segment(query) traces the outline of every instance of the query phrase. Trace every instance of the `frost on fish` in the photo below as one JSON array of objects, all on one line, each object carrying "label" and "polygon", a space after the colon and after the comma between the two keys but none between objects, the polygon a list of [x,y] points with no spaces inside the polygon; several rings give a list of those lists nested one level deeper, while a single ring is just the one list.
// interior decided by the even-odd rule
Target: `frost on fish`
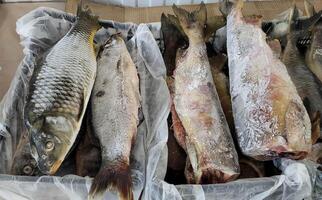
[{"label": "frost on fish", "polygon": [[[207,55],[203,29],[206,18],[206,9],[204,4],[201,4],[200,10],[189,13],[181,8],[173,7],[174,12],[178,18],[182,27],[189,39],[189,46],[187,49],[178,51],[176,62],[176,69],[174,73],[174,106],[185,131],[185,144],[188,157],[186,168],[186,179],[190,182],[207,184],[232,180],[238,176],[239,172],[239,168],[237,155],[229,129],[227,122],[224,115],[214,83]],[[190,167],[191,162],[192,171]]]},{"label": "frost on fish", "polygon": [[230,13],[227,20],[227,45],[229,61],[230,86],[234,117],[239,145],[244,154],[260,160],[265,160],[274,158],[280,156],[295,158],[303,158],[311,149],[311,126],[309,117],[292,81],[289,76],[285,66],[274,54],[266,42],[266,37],[259,26],[247,23],[242,19],[241,8],[242,1],[238,1]]}]

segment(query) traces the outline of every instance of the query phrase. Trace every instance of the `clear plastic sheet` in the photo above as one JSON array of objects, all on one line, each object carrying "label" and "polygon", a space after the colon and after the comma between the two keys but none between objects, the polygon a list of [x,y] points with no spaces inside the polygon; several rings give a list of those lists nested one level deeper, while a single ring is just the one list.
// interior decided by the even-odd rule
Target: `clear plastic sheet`
[{"label": "clear plastic sheet", "polygon": [[[230,200],[251,199],[255,200],[264,199],[319,199],[322,195],[322,174],[317,169],[317,165],[309,161],[297,162],[285,159],[278,160],[274,163],[284,172],[280,176],[252,179],[243,179],[224,184],[204,185],[181,185],[175,186],[162,181],[164,177],[167,163],[167,154],[166,143],[168,134],[166,121],[170,106],[168,90],[164,79],[165,73],[165,66],[155,38],[161,37],[158,31],[159,24],[146,24],[137,25],[129,23],[124,24],[105,21],[109,28],[100,30],[95,39],[99,43],[104,41],[104,37],[116,32],[121,32],[124,38],[128,39],[127,46],[132,57],[138,69],[140,80],[140,86],[142,101],[142,111],[144,118],[138,129],[138,135],[131,159],[132,176],[134,183],[134,196],[137,200],[144,186],[142,199],[148,200],[187,199],[225,199]],[[30,76],[33,72],[34,64],[38,56],[60,39],[68,30],[74,20],[72,16],[56,10],[47,8],[38,8],[21,18],[17,23],[17,31],[21,38],[24,49],[25,57],[18,69],[15,77],[8,92],[0,105],[0,126],[1,130],[0,151],[0,166],[7,166],[0,169],[2,174],[7,173],[11,157],[19,137],[23,130],[21,120],[24,97]],[[91,183],[91,178],[69,175],[62,177],[27,177],[4,175],[0,175],[0,199],[6,199],[31,200],[51,198],[71,200],[86,199]],[[108,192],[104,199],[115,199],[115,193]]]}]

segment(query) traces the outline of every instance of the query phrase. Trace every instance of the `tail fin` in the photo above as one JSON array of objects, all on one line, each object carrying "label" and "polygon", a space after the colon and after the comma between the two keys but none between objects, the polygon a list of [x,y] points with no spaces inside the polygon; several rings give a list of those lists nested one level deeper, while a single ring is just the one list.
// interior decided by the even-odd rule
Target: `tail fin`
[{"label": "tail fin", "polygon": [[220,3],[219,9],[222,14],[226,19],[227,17],[231,11],[233,7],[234,4],[228,0],[224,0],[224,1]]},{"label": "tail fin", "polygon": [[[202,37],[204,37],[204,29],[207,19],[207,12],[205,4],[202,2],[199,9],[192,12],[191,13],[181,8],[179,8],[174,4],[172,8],[174,13],[178,18],[180,24],[184,32],[186,33],[188,37],[192,34],[198,30],[202,31]],[[193,31],[189,31],[189,29],[193,29]]]},{"label": "tail fin", "polygon": [[86,6],[86,7],[83,8],[82,1],[83,0],[81,0],[77,7],[77,19],[80,20],[86,21],[87,23],[91,25],[97,29],[98,29],[102,26],[100,26],[98,20],[98,16],[94,15],[90,9],[90,8]]},{"label": "tail fin", "polygon": [[298,10],[295,6],[294,10],[293,15],[290,16],[290,19],[289,36],[297,41],[300,38],[304,37],[313,27],[319,20],[321,18],[322,12],[322,11],[321,11],[309,18],[305,19],[296,19],[296,12],[298,12]]},{"label": "tail fin", "polygon": [[175,16],[171,15],[165,16],[167,15],[163,14],[161,16],[161,29],[163,37],[164,45],[164,50],[163,55],[167,70],[167,74],[168,76],[172,76],[175,69],[175,62],[177,49],[185,45],[185,44],[188,40],[185,34],[180,25],[178,20]]},{"label": "tail fin", "polygon": [[215,33],[216,33],[216,31],[224,26],[225,26],[226,23],[224,18],[222,17],[214,16],[207,19],[207,21],[205,31],[205,39],[207,42],[209,38]]},{"label": "tail fin", "polygon": [[119,194],[120,199],[125,200],[132,200],[133,198],[132,185],[132,181],[130,167],[128,163],[124,161],[119,161],[116,163],[110,163],[103,167],[98,173],[94,179],[90,190],[90,196],[93,197],[101,195],[108,189],[113,188],[117,190]]},{"label": "tail fin", "polygon": [[306,14],[309,18],[310,17],[316,14],[316,12],[313,4],[308,0],[304,0],[304,3]]}]

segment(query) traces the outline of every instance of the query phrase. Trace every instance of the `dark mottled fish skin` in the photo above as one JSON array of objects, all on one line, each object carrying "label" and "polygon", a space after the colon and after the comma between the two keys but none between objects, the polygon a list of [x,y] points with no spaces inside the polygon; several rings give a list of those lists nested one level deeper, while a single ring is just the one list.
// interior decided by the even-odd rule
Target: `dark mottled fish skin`
[{"label": "dark mottled fish skin", "polygon": [[[319,114],[322,113],[322,83],[308,67],[305,61],[305,56],[301,53],[297,47],[297,42],[299,38],[306,34],[309,28],[313,26],[319,19],[321,14],[317,14],[306,20],[300,19],[292,23],[290,32],[288,35],[288,42],[283,55],[283,61],[287,68],[289,74],[296,87],[299,94],[305,105],[308,112],[313,125],[312,128],[319,129],[322,125]],[[320,127],[316,127],[315,121],[320,121]],[[314,135],[315,131],[313,129],[313,137]],[[316,139],[313,139],[313,143]]]},{"label": "dark mottled fish skin", "polygon": [[30,137],[31,148],[31,152],[37,163],[40,170],[45,174],[53,174],[57,171],[73,144],[77,136],[93,85],[96,73],[96,59],[93,44],[93,39],[96,32],[99,27],[97,17],[91,15],[89,10],[85,11],[78,9],[78,18],[73,26],[67,34],[51,49],[44,59],[40,66],[34,73],[31,82],[25,109],[25,117],[26,123]]},{"label": "dark mottled fish skin", "polygon": [[[101,152],[100,145],[99,141],[95,136],[92,129],[92,125],[90,117],[87,113],[85,115],[82,126],[80,132],[81,136],[80,141],[76,149],[75,159],[76,161],[76,174],[83,177],[87,176],[91,177],[95,177],[99,170],[101,165]],[[87,112],[90,112],[90,106],[87,107],[89,107]]]},{"label": "dark mottled fish skin", "polygon": [[29,137],[27,134],[23,134],[20,140],[13,158],[13,161],[10,174],[14,175],[33,176],[38,176],[42,175],[41,171],[38,168],[36,160],[32,157],[31,153]]},{"label": "dark mottled fish skin", "polygon": [[[213,80],[206,50],[204,27],[207,19],[206,8],[202,2],[199,10],[196,10],[190,13],[173,5],[173,11],[178,18],[181,26],[189,39],[189,47],[181,50],[177,52],[176,67],[174,74],[174,84],[175,88],[174,99],[174,104],[180,120],[185,130],[185,143],[188,156],[186,168],[189,168],[190,162],[193,170],[193,182],[199,184],[206,184],[222,182],[226,182],[234,179],[238,176],[239,172],[238,158],[229,129],[228,125],[221,107],[220,102]],[[186,170],[186,177],[190,182],[189,170]]]},{"label": "dark mottled fish skin", "polygon": [[139,80],[136,67],[131,58],[124,42],[120,35],[113,35],[108,41],[98,59],[98,73],[93,90],[91,104],[92,111],[91,114],[94,133],[100,141],[102,164],[100,169],[93,181],[90,191],[90,197],[95,197],[100,195],[108,189],[116,189],[121,199],[133,199],[132,186],[132,182],[130,170],[130,153],[136,137],[137,131],[137,126],[139,121],[138,116],[138,112],[140,105]]},{"label": "dark mottled fish skin", "polygon": [[[315,74],[318,79],[322,82],[322,19],[320,19],[314,26],[311,33],[310,44],[308,49],[306,53],[306,62],[311,71]],[[305,4],[306,11],[309,17],[310,17],[316,14],[314,7],[308,0],[304,0]]]},{"label": "dark mottled fish skin", "polygon": [[163,12],[161,18],[161,29],[164,42],[164,47],[163,56],[164,60],[167,70],[167,76],[172,76],[175,69],[175,65],[176,53],[178,49],[179,48],[185,46],[187,40],[186,36],[180,28],[178,20],[175,16],[171,15],[166,16]]}]

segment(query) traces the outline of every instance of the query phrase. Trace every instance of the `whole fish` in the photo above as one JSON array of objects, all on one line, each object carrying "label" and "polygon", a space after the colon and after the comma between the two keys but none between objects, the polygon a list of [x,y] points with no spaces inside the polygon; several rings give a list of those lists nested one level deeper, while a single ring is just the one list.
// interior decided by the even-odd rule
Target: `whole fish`
[{"label": "whole fish", "polygon": [[102,162],[101,167],[92,184],[90,192],[92,197],[100,194],[111,187],[118,190],[120,197],[124,199],[133,199],[132,189],[132,185],[130,169],[130,157],[131,147],[134,143],[137,134],[138,116],[138,112],[140,105],[139,80],[136,67],[131,58],[124,41],[119,35],[112,35],[105,46],[103,51],[100,53],[98,61],[98,73],[93,90],[91,104],[92,110],[91,114],[93,126],[93,130],[100,142],[101,150],[101,156]]},{"label": "whole fish", "polygon": [[[259,160],[267,160],[281,156],[297,159],[305,157],[311,150],[311,126],[309,117],[284,64],[275,56],[266,41],[266,36],[260,26],[260,18],[255,19],[250,23],[246,23],[243,18],[242,14],[243,0],[238,0],[232,8],[227,8],[230,12],[227,19],[227,47],[229,62],[229,69],[230,87],[234,118],[239,145],[243,154]],[[225,2],[220,6],[228,6]]]},{"label": "whole fish", "polygon": [[37,176],[42,175],[42,174],[38,168],[36,160],[32,157],[31,153],[29,136],[27,134],[23,134],[20,140],[13,158],[13,161],[10,174],[15,175],[33,176]]},{"label": "whole fish", "polygon": [[[320,81],[321,83],[322,81],[322,19],[320,19],[314,26],[311,33],[311,38],[309,47],[306,53],[306,61],[307,65]],[[314,16],[316,13],[314,7],[309,1],[305,0],[306,9],[309,16],[310,17]]]},{"label": "whole fish", "polygon": [[185,131],[185,140],[186,150],[189,157],[188,161],[190,162],[192,166],[195,183],[200,184],[223,182],[235,179],[239,173],[239,169],[237,153],[235,149],[228,125],[221,107],[219,98],[214,83],[206,51],[204,27],[207,17],[205,4],[201,3],[200,9],[190,13],[174,5],[173,10],[178,19],[182,28],[189,40],[189,47],[186,49],[182,49],[177,52],[176,67],[174,74],[174,106]]},{"label": "whole fish", "polygon": [[[297,47],[297,42],[302,36],[307,34],[308,30],[320,19],[321,13],[319,13],[307,19],[299,19],[292,22],[290,27],[290,31],[288,35],[288,40],[283,56],[283,61],[287,68],[289,74],[307,110],[313,125],[313,129],[312,132],[314,140],[319,137],[320,133],[318,132],[322,124],[320,120],[320,113],[322,113],[322,83],[307,66],[305,62],[305,57],[300,51]],[[315,127],[316,123],[318,119],[320,127]]]},{"label": "whole fish", "polygon": [[66,35],[51,48],[42,63],[36,63],[41,66],[35,71],[32,77],[25,109],[25,118],[27,127],[30,137],[31,152],[38,165],[42,173],[47,174],[54,174],[58,169],[74,143],[81,125],[82,120],[90,95],[93,86],[96,73],[96,59],[93,44],[93,39],[96,32],[99,27],[97,16],[92,16],[90,10],[83,11],[79,6],[76,22]]},{"label": "whole fish", "polygon": [[76,164],[76,174],[79,176],[84,176],[95,177],[99,170],[101,165],[101,156],[100,145],[98,140],[94,135],[92,129],[91,120],[88,114],[89,111],[90,113],[90,107],[86,112],[80,132],[81,136],[80,141],[76,148],[75,158]]}]

